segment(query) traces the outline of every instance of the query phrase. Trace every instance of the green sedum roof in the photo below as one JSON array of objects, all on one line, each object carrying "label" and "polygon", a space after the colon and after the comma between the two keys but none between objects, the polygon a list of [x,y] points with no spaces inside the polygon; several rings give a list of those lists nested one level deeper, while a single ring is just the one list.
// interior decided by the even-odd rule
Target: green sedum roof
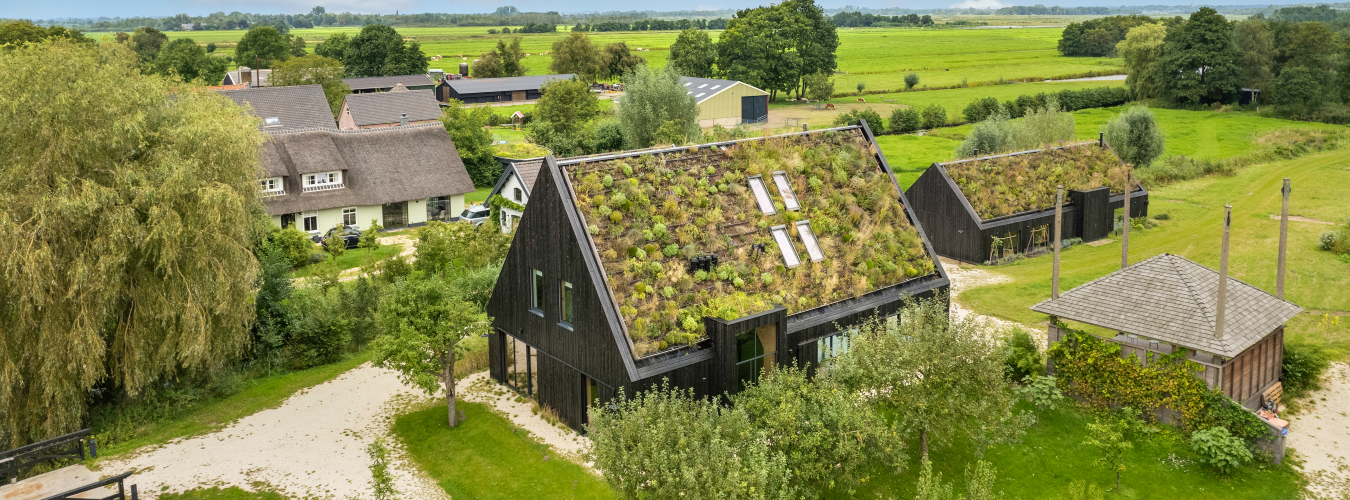
[{"label": "green sedum roof", "polygon": [[981,158],[943,164],[948,174],[978,214],[984,220],[1053,207],[1057,185],[1064,185],[1067,190],[1091,190],[1110,185],[1113,192],[1123,192],[1124,176],[1127,168],[1109,148],[1099,147],[1093,142],[1055,149]]}]

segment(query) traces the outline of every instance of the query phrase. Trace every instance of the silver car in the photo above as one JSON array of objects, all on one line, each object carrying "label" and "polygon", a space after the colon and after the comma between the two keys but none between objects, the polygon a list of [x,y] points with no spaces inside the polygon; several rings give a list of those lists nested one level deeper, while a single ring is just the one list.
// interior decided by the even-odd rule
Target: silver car
[{"label": "silver car", "polygon": [[490,209],[484,206],[475,204],[467,207],[462,213],[460,217],[461,221],[465,221],[469,222],[475,226],[478,226],[487,221],[490,215]]}]

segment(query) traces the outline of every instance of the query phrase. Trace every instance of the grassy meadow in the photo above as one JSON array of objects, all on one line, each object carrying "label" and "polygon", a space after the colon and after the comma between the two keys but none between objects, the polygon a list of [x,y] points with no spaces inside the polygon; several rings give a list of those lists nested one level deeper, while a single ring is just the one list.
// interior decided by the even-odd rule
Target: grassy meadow
[{"label": "grassy meadow", "polygon": [[[947,86],[970,83],[1057,77],[1090,74],[1116,74],[1124,72],[1119,58],[1062,57],[1055,51],[1061,28],[987,29],[843,28],[839,29],[838,72],[835,78],[837,92],[853,92],[860,81],[873,90],[903,89],[903,76],[912,71],[920,74],[921,86]],[[493,49],[498,40],[521,37],[523,50],[529,54],[523,61],[531,74],[547,74],[551,57],[540,53],[550,51],[552,43],[568,33],[489,35],[485,27],[397,28],[408,39],[418,41],[428,56],[444,56],[440,61],[431,61],[430,68],[456,72],[460,62],[471,62],[475,56]],[[677,31],[591,33],[593,42],[601,45],[624,41],[653,67],[665,67],[669,48],[678,35]],[[229,30],[223,31],[167,32],[170,39],[189,38],[201,44],[217,43],[217,55],[233,56],[233,45],[246,31]],[[304,38],[311,46],[336,33],[356,34],[360,28],[334,28],[294,29],[291,33]],[[109,33],[90,33],[96,38]],[[715,38],[721,33],[713,31],[709,34]]]}]

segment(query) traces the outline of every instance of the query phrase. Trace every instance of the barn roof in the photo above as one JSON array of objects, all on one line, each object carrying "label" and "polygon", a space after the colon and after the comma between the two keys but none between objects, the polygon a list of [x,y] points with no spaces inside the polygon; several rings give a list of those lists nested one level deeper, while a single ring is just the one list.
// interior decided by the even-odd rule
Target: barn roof
[{"label": "barn roof", "polygon": [[1234,357],[1301,312],[1302,308],[1234,278],[1228,278],[1227,305],[1223,339],[1214,338],[1219,280],[1218,272],[1177,255],[1161,254],[1092,281],[1031,307],[1035,311],[1065,319],[1089,324],[1227,357]]},{"label": "barn roof", "polygon": [[[286,194],[264,198],[268,214],[280,214],[356,205],[375,205],[472,192],[475,188],[447,132],[439,123],[346,131],[331,129],[308,129],[270,134],[261,154],[264,170],[271,174],[289,177]],[[298,188],[302,174],[342,170],[344,188],[306,193]]]},{"label": "barn roof", "polygon": [[[697,102],[700,103],[738,84],[743,84],[743,82],[737,81],[705,78],[693,77],[681,77],[683,84],[690,95],[695,96]],[[767,95],[767,92],[747,84],[744,85]]]},{"label": "barn roof", "polygon": [[406,113],[408,121],[412,122],[438,119],[441,115],[441,110],[432,90],[404,90],[404,91],[351,94],[346,96],[347,109],[351,116],[355,125],[359,127],[383,124],[400,123],[402,114]]},{"label": "barn roof", "polygon": [[354,91],[370,90],[391,89],[400,83],[405,87],[409,88],[417,86],[432,86],[435,84],[430,77],[424,74],[365,77],[344,78],[343,81]]},{"label": "barn roof", "polygon": [[[248,105],[252,107],[255,115],[265,120],[259,127],[261,131],[283,131],[307,128],[332,128],[336,126],[330,106],[320,85],[304,85],[300,86],[259,87],[219,91],[241,106]],[[265,121],[269,118],[279,119],[279,124],[270,126]]]},{"label": "barn roof", "polygon": [[547,82],[553,80],[568,80],[576,78],[576,74],[552,74],[514,77],[471,79],[447,80],[445,83],[458,94],[468,94],[506,92],[539,89]]},{"label": "barn roof", "polygon": [[[572,187],[563,191],[588,228],[590,246],[598,258],[637,358],[667,346],[696,342],[703,336],[702,317],[734,319],[785,306],[790,314],[807,313],[941,271],[902,203],[903,194],[863,129],[857,126],[728,143],[562,160],[558,163]],[[690,259],[716,254],[719,263],[704,275],[692,269]]]}]

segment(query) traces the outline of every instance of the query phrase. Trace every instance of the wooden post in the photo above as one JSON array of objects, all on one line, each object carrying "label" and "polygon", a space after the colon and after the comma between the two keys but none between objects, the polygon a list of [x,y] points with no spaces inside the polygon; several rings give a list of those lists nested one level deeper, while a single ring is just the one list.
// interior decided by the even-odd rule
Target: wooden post
[{"label": "wooden post", "polygon": [[1131,169],[1127,166],[1125,177],[1124,199],[1123,210],[1122,244],[1121,269],[1128,267],[1128,251],[1129,233],[1131,222],[1130,204],[1132,191]]},{"label": "wooden post", "polygon": [[1284,290],[1286,266],[1288,222],[1289,212],[1289,203],[1291,191],[1291,183],[1289,178],[1284,178],[1282,190],[1282,205],[1280,229],[1276,286],[1276,295],[1278,299],[1284,300]]},{"label": "wooden post", "polygon": [[1055,202],[1055,220],[1053,252],[1052,283],[1051,299],[1055,299],[1059,298],[1059,275],[1062,228],[1062,207],[1064,192],[1064,186],[1060,184],[1057,188]]},{"label": "wooden post", "polygon": [[1221,251],[1221,256],[1215,320],[1216,322],[1214,334],[1215,339],[1222,339],[1224,335],[1224,324],[1225,318],[1228,272],[1229,236],[1231,224],[1231,205],[1225,205]]}]

